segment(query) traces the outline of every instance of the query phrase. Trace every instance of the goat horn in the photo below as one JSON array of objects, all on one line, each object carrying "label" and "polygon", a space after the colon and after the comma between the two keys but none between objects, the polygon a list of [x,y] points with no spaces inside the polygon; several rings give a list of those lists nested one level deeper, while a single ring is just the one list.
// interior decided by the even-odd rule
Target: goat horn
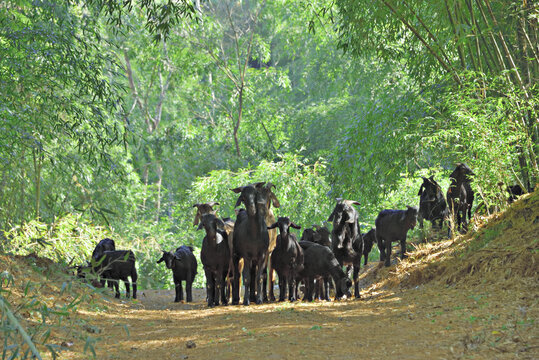
[{"label": "goat horn", "polygon": [[254,183],[253,185],[255,188],[259,188],[263,186],[265,186],[263,185],[267,182],[256,182],[258,183]]},{"label": "goat horn", "polygon": [[277,187],[271,182],[267,182],[265,186],[267,188],[271,189],[272,187],[275,188]]}]

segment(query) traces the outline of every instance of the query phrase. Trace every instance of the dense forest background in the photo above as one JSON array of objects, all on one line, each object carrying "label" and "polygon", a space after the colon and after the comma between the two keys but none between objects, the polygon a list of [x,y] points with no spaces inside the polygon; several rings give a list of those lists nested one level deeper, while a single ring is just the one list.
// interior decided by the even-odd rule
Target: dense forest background
[{"label": "dense forest background", "polygon": [[17,253],[37,252],[66,263],[81,263],[101,237],[112,236],[122,247],[136,250],[142,287],[171,286],[167,269],[154,266],[161,250],[171,250],[182,244],[200,245],[203,234],[193,228],[194,202],[218,201],[220,216],[232,216],[236,195],[228,189],[256,181],[272,181],[282,206],[274,212],[304,226],[324,223],[337,197],[359,200],[362,228],[368,231],[380,209],[417,205],[421,176],[434,175],[445,191],[456,162],[465,162],[475,171],[476,211],[486,214],[506,206],[506,186],[517,184],[531,191],[538,178],[538,7],[534,1],[445,0],[441,1],[359,1],[355,0],[205,1],[42,1],[8,0],[0,4],[0,225],[4,235],[0,250]]}]

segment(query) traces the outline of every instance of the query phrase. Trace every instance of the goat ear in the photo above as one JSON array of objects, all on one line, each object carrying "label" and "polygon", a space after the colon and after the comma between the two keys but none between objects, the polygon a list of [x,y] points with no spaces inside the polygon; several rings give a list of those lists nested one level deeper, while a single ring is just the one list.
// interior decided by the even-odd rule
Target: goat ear
[{"label": "goat ear", "polygon": [[419,196],[421,196],[423,192],[424,187],[422,184],[419,190],[418,195]]},{"label": "goat ear", "polygon": [[160,263],[164,261],[165,259],[165,257],[166,251],[163,251],[162,249],[162,253],[163,253],[161,257],[157,262],[158,263]]},{"label": "goat ear", "polygon": [[291,222],[290,225],[290,227],[297,229],[301,229],[301,226],[294,224],[296,223]]},{"label": "goat ear", "polygon": [[216,205],[220,205],[219,202],[212,201],[214,202],[208,202],[207,204],[211,207],[215,206]]},{"label": "goat ear", "polygon": [[431,175],[429,178],[429,180],[434,181],[434,175]]},{"label": "goat ear", "polygon": [[194,203],[192,207],[197,207],[197,208],[201,205],[203,204],[197,203],[195,205]]},{"label": "goat ear", "polygon": [[196,213],[193,225],[195,226],[198,225],[201,219],[201,216],[200,211],[197,210],[197,213]]},{"label": "goat ear", "polygon": [[202,229],[203,225],[202,223],[203,222],[199,223],[198,228],[197,226],[197,231]]},{"label": "goat ear", "polygon": [[272,191],[271,196],[271,201],[273,205],[275,208],[279,208],[280,207],[280,203],[274,193]]},{"label": "goat ear", "polygon": [[241,191],[246,187],[242,186],[240,187],[235,188],[233,189],[229,189],[232,191],[236,193],[241,193]]},{"label": "goat ear", "polygon": [[348,205],[359,205],[361,204],[357,201],[351,200],[344,200],[345,201],[342,201]]},{"label": "goat ear", "polygon": [[335,209],[330,215],[327,221],[330,222],[332,222],[335,216]]},{"label": "goat ear", "polygon": [[217,218],[215,220],[216,227],[221,230],[224,231],[225,228],[225,224],[221,219]]},{"label": "goat ear", "polygon": [[240,196],[237,201],[234,207],[236,208],[237,207],[241,205],[242,200],[241,196]]},{"label": "goat ear", "polygon": [[270,227],[269,225],[267,228],[268,229],[273,229],[277,227],[278,227],[278,222],[273,223]]},{"label": "goat ear", "polygon": [[191,250],[189,251],[194,252],[194,248],[191,246],[186,246]]}]

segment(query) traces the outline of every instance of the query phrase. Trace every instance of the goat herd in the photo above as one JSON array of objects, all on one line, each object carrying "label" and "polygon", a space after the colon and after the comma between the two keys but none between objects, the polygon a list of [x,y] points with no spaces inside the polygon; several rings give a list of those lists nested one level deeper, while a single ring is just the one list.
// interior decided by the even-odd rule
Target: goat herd
[{"label": "goat herd", "polygon": [[[219,219],[214,208],[217,202],[198,203],[193,206],[197,208],[194,224],[206,232],[202,245],[200,257],[206,277],[207,304],[211,307],[220,303],[226,305],[230,299],[234,306],[240,303],[240,277],[243,276],[244,292],[243,305],[275,301],[273,271],[277,273],[279,280],[279,301],[284,301],[288,289],[288,301],[298,300],[298,284],[303,281],[305,287],[303,300],[310,301],[314,298],[328,300],[330,285],[335,288],[335,300],[350,295],[349,290],[352,285],[349,274],[353,269],[354,297],[360,297],[358,276],[363,255],[365,265],[375,239],[380,252],[380,260],[390,267],[391,243],[399,240],[401,247],[401,259],[405,256],[407,231],[415,227],[418,218],[422,228],[424,220],[439,221],[439,228],[454,213],[459,230],[467,227],[466,215],[470,218],[474,194],[470,186],[472,171],[465,164],[459,163],[452,174],[446,202],[440,187],[432,177],[424,178],[418,194],[420,198],[420,207],[409,207],[405,210],[382,210],[375,219],[375,228],[362,235],[359,228],[358,211],[352,206],[360,204],[355,201],[339,199],[327,222],[332,222],[332,232],[326,227],[317,227],[305,229],[299,242],[294,234],[289,232],[289,227],[302,229],[287,217],[275,219],[271,206],[280,207],[279,201],[273,191],[274,184],[261,182],[231,189],[239,195],[235,207],[242,205],[246,208],[236,211],[236,222],[229,218]],[[103,239],[97,245],[92,255],[92,264],[78,269],[82,277],[85,271],[100,274],[102,286],[109,279],[109,286],[113,286],[119,299],[118,279],[124,281],[129,296],[128,276],[132,279],[133,298],[136,298],[136,286],[137,276],[134,253],[129,250],[116,250],[113,239]],[[174,252],[164,252],[158,262],[165,262],[167,268],[172,270],[176,290],[175,303],[183,300],[182,280],[186,282],[186,302],[192,301],[192,284],[197,272],[197,261],[190,246],[181,246]]]}]

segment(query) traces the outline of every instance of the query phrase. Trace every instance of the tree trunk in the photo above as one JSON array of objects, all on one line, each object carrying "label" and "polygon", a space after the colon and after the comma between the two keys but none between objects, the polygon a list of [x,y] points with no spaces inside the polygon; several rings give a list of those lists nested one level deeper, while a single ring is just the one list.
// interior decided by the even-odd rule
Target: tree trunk
[{"label": "tree trunk", "polygon": [[147,192],[148,184],[148,175],[149,169],[148,163],[145,163],[144,166],[143,175],[144,183],[143,202],[143,211],[147,210],[146,209]]},{"label": "tree trunk", "polygon": [[40,200],[41,190],[41,173],[43,161],[43,157],[42,150],[38,148],[39,149],[33,148],[33,159],[35,179],[35,218],[39,220],[40,216],[40,204],[41,198]]},{"label": "tree trunk", "polygon": [[238,157],[241,157],[241,154],[239,146],[238,133],[239,128],[242,118],[243,97],[243,84],[242,82],[239,92],[238,114],[238,118],[236,123],[234,127],[234,131],[233,134],[235,143],[236,151]]},{"label": "tree trunk", "polygon": [[160,162],[159,161],[156,165],[157,168],[156,171],[158,177],[157,186],[156,210],[156,223],[158,223],[159,222],[161,206],[161,194],[162,178],[163,170],[162,166]]}]

